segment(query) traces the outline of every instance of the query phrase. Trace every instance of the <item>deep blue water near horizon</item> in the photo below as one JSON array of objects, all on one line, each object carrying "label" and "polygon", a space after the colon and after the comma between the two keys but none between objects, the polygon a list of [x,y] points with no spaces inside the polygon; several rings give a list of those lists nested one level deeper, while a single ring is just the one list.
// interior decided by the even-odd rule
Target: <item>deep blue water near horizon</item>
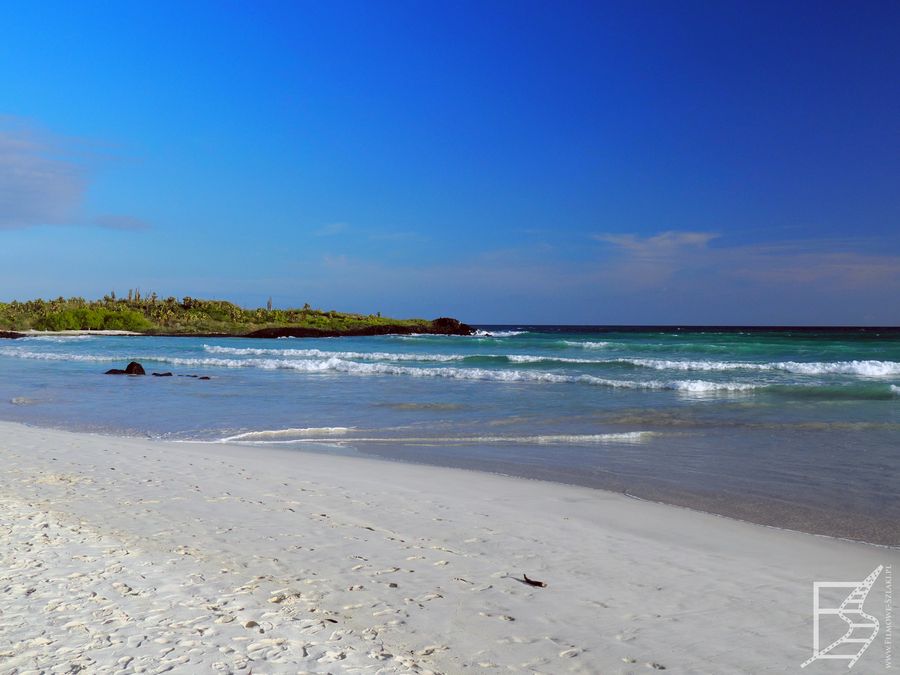
[{"label": "deep blue water near horizon", "polygon": [[[796,328],[537,326],[481,326],[477,336],[390,336],[320,339],[267,339],[80,336],[42,336],[0,341],[0,419],[61,428],[177,440],[230,441],[248,445],[343,453],[484,470],[608,489],[773,525],[893,545],[900,542],[900,328]],[[104,370],[138,360],[151,372],[173,371],[173,378],[105,376]],[[208,382],[178,375],[209,375]]]}]

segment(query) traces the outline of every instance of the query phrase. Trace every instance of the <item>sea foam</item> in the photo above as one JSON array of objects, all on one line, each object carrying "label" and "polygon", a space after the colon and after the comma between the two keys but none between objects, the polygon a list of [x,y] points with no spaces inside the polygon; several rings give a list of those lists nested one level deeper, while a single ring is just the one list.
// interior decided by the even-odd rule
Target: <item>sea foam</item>
[{"label": "sea foam", "polygon": [[[292,370],[305,373],[317,373],[336,372],[362,376],[369,375],[392,375],[517,383],[522,382],[561,383],[577,383],[624,389],[672,390],[686,392],[733,392],[748,391],[758,388],[758,384],[733,382],[713,382],[701,380],[651,381],[640,381],[609,379],[586,374],[564,374],[555,372],[449,367],[414,367],[381,363],[362,363],[333,356],[317,359],[246,358],[242,359],[179,357],[145,355],[141,357],[141,361],[163,363],[171,365],[230,368],[257,368],[265,370]],[[0,354],[21,358],[42,360],[103,361],[107,362],[121,360],[123,356],[26,352],[13,349],[1,349]]]},{"label": "sea foam", "polygon": [[426,354],[378,352],[332,351],[316,349],[281,349],[259,348],[237,348],[208,345],[203,345],[203,349],[209,353],[242,356],[258,356],[335,358],[384,361],[418,361],[445,362],[463,360],[468,357],[463,355],[453,354],[448,355],[438,354]]},{"label": "sea foam", "polygon": [[561,340],[560,343],[566,346],[587,349],[603,349],[608,347],[612,344],[607,341],[583,341]]},{"label": "sea foam", "polygon": [[507,337],[511,337],[527,333],[527,331],[508,330],[504,331],[494,331],[476,330],[474,334],[477,337],[494,337],[498,338]]},{"label": "sea foam", "polygon": [[308,373],[338,372],[355,375],[393,375],[504,382],[579,383],[614,388],[675,390],[684,392],[747,391],[758,388],[757,384],[732,382],[713,382],[701,380],[647,381],[616,380],[584,374],[572,375],[543,371],[493,370],[478,368],[440,367],[415,367],[377,363],[359,363],[335,357],[319,360],[183,358],[167,358],[158,360],[177,365],[210,366],[232,368],[254,367],[268,370],[285,369]]},{"label": "sea foam", "polygon": [[623,358],[610,361],[659,370],[706,371],[726,371],[743,370],[766,371],[781,371],[806,375],[819,375],[842,374],[869,377],[886,377],[900,374],[900,363],[892,361],[864,360],[833,362],[800,362],[792,361],[761,363],[713,361],[688,361],[653,359],[631,359]]},{"label": "sea foam", "polygon": [[620,432],[596,434],[563,434],[500,436],[424,436],[410,437],[398,436],[346,437],[334,438],[335,435],[341,436],[351,429],[342,427],[326,428],[319,429],[320,434],[315,434],[316,428],[252,432],[224,438],[217,442],[239,442],[257,445],[283,445],[297,443],[336,443],[340,444],[361,443],[394,443],[398,444],[427,443],[465,444],[476,443],[505,444],[570,445],[584,445],[618,443],[636,444],[644,442],[659,433],[648,431]]},{"label": "sea foam", "polygon": [[494,360],[515,363],[573,363],[582,364],[605,363],[605,361],[593,359],[547,356],[507,354],[440,354],[381,352],[335,351],[314,349],[235,348],[211,345],[203,345],[203,350],[209,353],[239,356],[251,356],[337,358],[357,360],[386,361],[445,362],[461,361]]},{"label": "sea foam", "polygon": [[307,427],[303,428],[293,428],[274,430],[268,430],[245,432],[221,439],[221,442],[246,441],[259,441],[297,436],[331,435],[340,435],[345,434],[353,430],[353,427]]}]

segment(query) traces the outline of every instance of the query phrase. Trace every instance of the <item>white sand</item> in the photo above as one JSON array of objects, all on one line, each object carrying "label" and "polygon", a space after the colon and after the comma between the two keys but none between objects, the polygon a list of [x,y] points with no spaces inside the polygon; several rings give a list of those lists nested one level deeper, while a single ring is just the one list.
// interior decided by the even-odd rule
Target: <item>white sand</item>
[{"label": "white sand", "polygon": [[[900,562],[897,551],[761,527],[592,490],[469,472],[255,447],[166,443],[57,432],[0,422],[0,672],[144,672],[354,673],[359,672],[653,672],[794,672],[811,653],[811,581],[863,579],[876,565]],[[881,637],[855,670],[873,672],[882,667]],[[534,589],[514,579],[524,573],[550,584]],[[838,672],[844,665],[817,663],[811,672]]]},{"label": "white sand", "polygon": [[97,336],[133,336],[142,335],[141,333],[123,330],[71,330],[49,331],[43,331],[32,329],[19,332],[29,337],[44,336],[88,336],[92,335]]}]

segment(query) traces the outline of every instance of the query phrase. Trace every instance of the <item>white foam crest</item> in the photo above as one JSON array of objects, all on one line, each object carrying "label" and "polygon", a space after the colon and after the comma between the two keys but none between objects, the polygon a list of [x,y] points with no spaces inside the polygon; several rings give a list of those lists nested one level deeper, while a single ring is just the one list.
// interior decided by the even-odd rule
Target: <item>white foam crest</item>
[{"label": "white foam crest", "polygon": [[900,374],[900,363],[891,361],[865,360],[834,362],[797,362],[793,361],[762,363],[710,361],[681,361],[657,359],[628,359],[622,358],[610,362],[627,363],[638,366],[660,370],[705,371],[724,371],[743,370],[766,371],[782,371],[798,374],[811,375],[844,374],[868,377],[886,377]]},{"label": "white foam crest", "polygon": [[561,343],[567,346],[588,349],[602,349],[608,347],[611,343],[607,341],[580,341],[562,340]]},{"label": "white foam crest", "polygon": [[884,377],[900,375],[900,362],[872,360],[855,360],[853,361],[808,363],[796,362],[784,362],[772,364],[778,369],[800,374],[816,375],[821,374],[848,374],[869,377]]},{"label": "white foam crest", "polygon": [[424,338],[449,337],[464,337],[466,336],[445,335],[426,333],[409,333],[407,334],[387,334],[379,337],[406,341],[417,340]]},{"label": "white foam crest", "polygon": [[[239,439],[254,445],[278,445],[300,443],[336,443],[340,445],[352,443],[391,443],[398,444],[421,443],[502,443],[574,445],[579,444],[628,443],[641,443],[658,433],[649,431],[635,431],[603,434],[510,436],[459,436],[437,437],[428,436],[418,437],[348,437],[336,439],[332,437],[319,438],[307,437],[288,439]],[[238,437],[229,437],[218,442],[235,441]]]},{"label": "white foam crest", "polygon": [[890,387],[891,392],[897,395],[900,395],[900,386],[895,385],[891,384]]},{"label": "white foam crest", "polygon": [[512,337],[526,333],[527,331],[517,330],[495,331],[479,330],[475,331],[474,335],[477,337],[494,337],[498,338],[507,337]]},{"label": "white foam crest", "polygon": [[642,442],[655,435],[655,432],[645,431],[575,435],[546,435],[507,437],[501,436],[487,436],[457,439],[465,441],[499,443],[564,444],[627,443],[637,443]]},{"label": "white foam crest", "polygon": [[292,357],[338,358],[364,360],[393,361],[419,361],[446,362],[464,360],[467,356],[455,354],[426,354],[375,352],[330,351],[317,349],[282,349],[260,348],[242,348],[224,347],[204,344],[203,349],[210,353],[243,356],[269,356]]},{"label": "white foam crest", "polygon": [[273,430],[267,430],[241,433],[221,439],[221,442],[229,442],[241,440],[257,440],[276,439],[297,436],[326,435],[339,435],[346,434],[354,429],[351,427],[307,427],[305,428],[292,428]]},{"label": "white foam crest", "polygon": [[615,380],[588,375],[568,375],[540,371],[492,370],[476,368],[442,367],[415,367],[376,363],[359,363],[334,357],[324,360],[232,359],[188,359],[178,358],[164,359],[170,363],[181,365],[204,365],[224,367],[256,367],[264,369],[287,369],[310,373],[326,372],[330,371],[358,375],[402,375],[414,377],[421,377],[510,382],[581,383],[616,388],[639,389],[663,389],[694,392],[731,391],[746,391],[757,388],[759,385],[733,382],[711,382],[700,380],[681,380],[672,382]]},{"label": "white foam crest", "polygon": [[13,348],[0,348],[0,355],[24,359],[54,361],[75,361],[106,362],[122,360],[124,357],[119,356],[80,354],[59,353],[47,352],[35,352]]},{"label": "white foam crest", "polygon": [[266,356],[334,358],[361,360],[386,361],[449,362],[482,358],[507,360],[513,363],[550,363],[557,362],[564,363],[587,364],[605,363],[602,360],[547,356],[505,354],[430,354],[371,352],[346,352],[315,349],[280,349],[258,348],[239,348],[203,345],[203,349],[209,353],[242,356]]},{"label": "white foam crest", "polygon": [[701,380],[682,380],[668,383],[660,388],[669,388],[684,392],[695,393],[706,393],[720,391],[731,391],[735,392],[748,391],[759,388],[762,385],[744,383],[728,382],[712,382]]},{"label": "white foam crest", "polygon": [[[159,356],[143,356],[140,360],[186,366],[205,366],[229,368],[258,368],[266,370],[286,369],[309,373],[337,372],[355,375],[398,375],[414,377],[432,377],[454,379],[509,382],[580,383],[613,388],[663,390],[671,390],[687,392],[748,391],[756,388],[760,385],[734,382],[712,382],[701,380],[647,381],[614,380],[585,374],[571,375],[542,371],[492,370],[477,368],[439,367],[415,367],[378,363],[359,363],[332,356],[326,359],[268,359],[258,358],[236,359],[214,358],[194,358]],[[47,360],[104,361],[117,361],[124,359],[120,356],[79,355],[27,352],[0,348],[0,354]]]},{"label": "white foam crest", "polygon": [[622,358],[609,361],[615,363],[624,363],[642,367],[660,370],[703,371],[757,370],[772,370],[772,364],[757,364],[745,362],[699,361],[683,361],[659,359],[636,359]]},{"label": "white foam crest", "polygon": [[39,342],[66,343],[76,341],[91,340],[96,336],[88,335],[27,335],[19,340],[24,342],[35,341]]},{"label": "white foam crest", "polygon": [[551,363],[556,362],[565,363],[588,364],[602,364],[609,361],[594,359],[584,359],[564,357],[524,355],[502,355],[512,363]]}]

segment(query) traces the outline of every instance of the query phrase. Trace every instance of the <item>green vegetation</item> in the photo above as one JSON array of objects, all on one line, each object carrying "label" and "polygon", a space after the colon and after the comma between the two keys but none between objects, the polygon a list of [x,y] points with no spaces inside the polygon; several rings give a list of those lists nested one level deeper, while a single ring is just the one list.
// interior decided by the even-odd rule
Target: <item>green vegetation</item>
[{"label": "green vegetation", "polygon": [[378,314],[362,315],[312,309],[308,304],[299,309],[272,309],[267,302],[267,308],[245,309],[226,301],[197,299],[189,297],[159,299],[155,293],[143,298],[139,291],[129,291],[127,298],[116,298],[115,292],[95,302],[77,298],[0,303],[0,330],[21,331],[30,329],[41,330],[125,330],[146,333],[185,334],[216,333],[239,335],[265,328],[295,327],[327,331],[343,331],[383,326],[405,326],[413,329],[429,327],[430,322],[422,319],[400,320],[382,317]]}]

